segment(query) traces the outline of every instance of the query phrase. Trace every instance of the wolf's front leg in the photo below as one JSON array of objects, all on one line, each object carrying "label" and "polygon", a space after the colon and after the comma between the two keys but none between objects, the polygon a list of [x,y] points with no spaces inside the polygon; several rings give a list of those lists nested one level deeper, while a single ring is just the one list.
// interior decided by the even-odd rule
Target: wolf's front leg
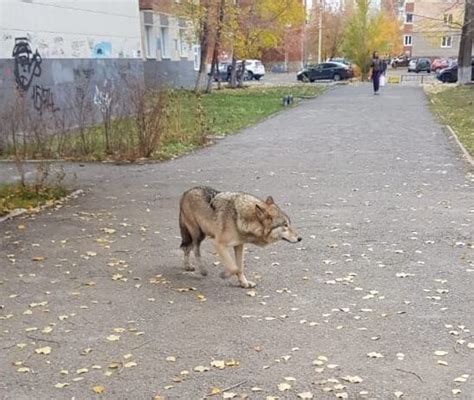
[{"label": "wolf's front leg", "polygon": [[238,268],[237,273],[237,277],[242,288],[252,288],[256,286],[255,282],[249,281],[247,280],[244,274],[244,246],[242,243],[241,245],[235,246],[234,247],[235,256],[237,268]]},{"label": "wolf's front leg", "polygon": [[238,268],[235,264],[235,262],[232,257],[228,250],[227,246],[221,243],[214,242],[215,248],[221,259],[224,265],[225,270],[220,274],[221,278],[225,279],[230,277],[238,272]]}]

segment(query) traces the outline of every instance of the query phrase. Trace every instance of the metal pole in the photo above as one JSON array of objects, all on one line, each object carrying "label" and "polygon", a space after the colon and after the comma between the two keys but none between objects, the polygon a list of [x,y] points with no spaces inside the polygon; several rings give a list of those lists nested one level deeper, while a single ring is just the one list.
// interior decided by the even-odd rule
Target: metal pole
[{"label": "metal pole", "polygon": [[305,52],[306,32],[307,9],[307,1],[303,0],[304,12],[304,21],[302,30],[301,41],[301,68],[304,68],[305,64],[305,60],[306,56]]},{"label": "metal pole", "polygon": [[323,5],[323,1],[325,0],[320,0],[319,5],[319,9],[318,38],[318,64],[321,63],[322,41],[322,21]]}]

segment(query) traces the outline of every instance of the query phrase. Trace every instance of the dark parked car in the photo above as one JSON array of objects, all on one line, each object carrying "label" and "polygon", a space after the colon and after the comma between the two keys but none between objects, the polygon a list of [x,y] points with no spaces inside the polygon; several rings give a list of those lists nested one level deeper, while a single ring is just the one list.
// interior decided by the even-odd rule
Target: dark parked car
[{"label": "dark parked car", "polygon": [[[230,68],[228,68],[232,65],[229,63],[220,63],[219,66],[218,71],[214,71],[214,73],[213,77],[215,81],[219,80],[225,82],[229,80],[230,76]],[[207,74],[210,75],[210,74],[211,73]]]},{"label": "dark parked car", "polygon": [[297,73],[297,80],[305,82],[313,82],[316,80],[334,80],[336,81],[353,78],[353,72],[351,67],[347,65],[341,63],[333,62],[327,62],[325,63],[308,66]]},{"label": "dark parked car", "polygon": [[[457,82],[458,78],[458,65],[454,65],[454,66],[446,68],[440,71],[437,75],[437,79],[444,83],[453,83]],[[473,59],[471,66],[472,64],[471,80],[474,80],[474,61]]]},{"label": "dark parked car", "polygon": [[[219,63],[219,66],[218,71],[215,71],[213,77],[214,81],[218,81],[219,80],[223,82],[227,82],[230,81],[232,67],[232,63]],[[241,61],[237,61],[237,73],[241,75],[243,66]],[[247,80],[248,77],[246,73],[244,76],[244,80]],[[207,74],[210,75],[210,72]]]},{"label": "dark parked car", "polygon": [[392,68],[403,67],[407,67],[409,63],[410,60],[411,59],[406,56],[402,56],[398,57],[394,57],[391,61],[390,64]]},{"label": "dark parked car", "polygon": [[413,59],[412,61],[408,66],[408,72],[414,72],[418,73],[424,71],[430,73],[431,71],[431,60],[428,58],[420,58],[416,60],[416,64]]}]

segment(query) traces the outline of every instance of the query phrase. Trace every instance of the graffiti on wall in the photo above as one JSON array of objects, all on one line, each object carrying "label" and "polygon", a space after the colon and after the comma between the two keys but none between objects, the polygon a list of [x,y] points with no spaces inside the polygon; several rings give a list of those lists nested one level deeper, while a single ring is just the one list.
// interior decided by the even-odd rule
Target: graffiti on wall
[{"label": "graffiti on wall", "polygon": [[28,38],[23,37],[15,39],[15,43],[12,54],[14,58],[14,75],[18,89],[25,92],[29,89],[34,77],[39,77],[41,74],[41,67],[42,59],[37,49],[33,54]]},{"label": "graffiti on wall", "polygon": [[92,57],[95,58],[103,58],[110,57],[112,52],[112,47],[110,42],[100,42],[96,44],[95,44],[92,50]]},{"label": "graffiti on wall", "polygon": [[[29,43],[29,39],[25,37],[15,38],[15,43],[12,54],[14,58],[14,74],[17,87],[21,94],[27,93],[31,86],[35,77],[40,77],[42,73],[41,65],[42,59],[38,51],[33,52]],[[33,107],[41,114],[47,110],[54,112],[58,111],[60,107],[56,107],[54,100],[54,95],[51,89],[43,85],[35,84],[32,90]]]},{"label": "graffiti on wall", "polygon": [[47,110],[54,112],[59,111],[60,108],[55,105],[54,99],[54,95],[50,88],[46,88],[43,86],[38,85],[34,85],[32,91],[33,107],[41,114]]},{"label": "graffiti on wall", "polygon": [[105,80],[102,90],[96,84],[95,89],[95,94],[93,100],[94,103],[104,115],[110,109],[111,101],[112,103],[112,98],[113,82],[108,82],[110,81]]}]

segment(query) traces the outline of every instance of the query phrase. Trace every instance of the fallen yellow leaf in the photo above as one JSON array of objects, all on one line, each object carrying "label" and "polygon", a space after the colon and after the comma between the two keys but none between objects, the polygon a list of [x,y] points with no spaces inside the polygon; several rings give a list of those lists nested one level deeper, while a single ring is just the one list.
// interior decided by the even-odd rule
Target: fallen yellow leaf
[{"label": "fallen yellow leaf", "polygon": [[105,390],[106,389],[102,386],[98,385],[93,387],[93,391],[98,394],[100,394],[104,392]]},{"label": "fallen yellow leaf", "polygon": [[44,347],[36,349],[35,350],[36,353],[39,354],[44,354],[46,355],[51,353],[51,347],[47,346]]}]

